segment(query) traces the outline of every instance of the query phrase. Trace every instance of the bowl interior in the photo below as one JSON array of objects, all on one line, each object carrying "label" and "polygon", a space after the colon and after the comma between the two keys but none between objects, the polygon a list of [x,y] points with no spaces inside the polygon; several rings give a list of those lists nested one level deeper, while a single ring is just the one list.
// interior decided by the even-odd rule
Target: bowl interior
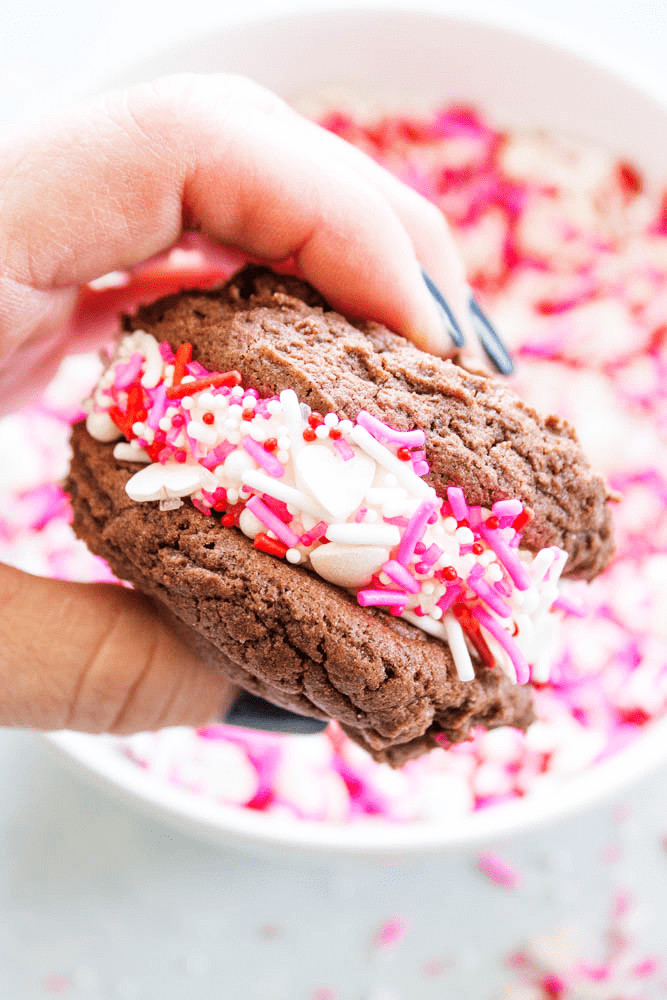
[{"label": "bowl interior", "polygon": [[[667,108],[639,86],[575,52],[556,47],[548,41],[485,23],[427,13],[377,10],[293,15],[229,25],[152,57],[107,83],[120,86],[177,71],[226,71],[247,74],[294,101],[315,93],[351,94],[374,105],[418,108],[458,101],[479,106],[502,125],[535,127],[580,137],[616,153],[630,156],[650,172],[664,171],[665,158],[660,137],[667,134]],[[454,824],[417,823],[403,826],[381,822],[344,826],[288,821],[199,799],[180,789],[163,785],[126,760],[103,739],[72,733],[51,734],[51,743],[98,782],[189,831],[213,841],[273,851],[280,849],[383,859],[471,845],[547,821],[594,802],[656,766],[667,757],[667,720],[663,720],[618,755],[563,783],[557,794],[533,796],[475,813]]]}]

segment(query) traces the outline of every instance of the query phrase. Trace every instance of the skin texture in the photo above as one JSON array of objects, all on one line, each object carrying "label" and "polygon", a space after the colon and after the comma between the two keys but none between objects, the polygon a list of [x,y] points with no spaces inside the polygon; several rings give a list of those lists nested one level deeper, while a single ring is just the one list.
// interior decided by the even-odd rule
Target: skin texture
[{"label": "skin texture", "polygon": [[[420,263],[440,286],[465,327],[463,269],[440,212],[364,156],[294,113],[278,98],[246,79],[223,75],[172,77],[92,100],[22,134],[9,136],[0,152],[0,413],[27,402],[45,385],[67,352],[102,343],[117,325],[117,313],[139,298],[150,300],[194,281],[192,272],[179,284],[178,274],[160,277],[159,255],[198,232],[208,237],[206,275],[215,278],[218,259],[229,265],[229,246],[268,262],[290,261],[342,313],[380,321],[425,349],[444,356],[452,349],[419,272]],[[217,716],[232,695],[228,683],[202,661],[147,599],[124,588],[46,581],[0,565],[0,725],[124,732],[178,724],[199,724]],[[93,295],[86,283],[112,270],[131,269],[131,282],[122,289]]]}]

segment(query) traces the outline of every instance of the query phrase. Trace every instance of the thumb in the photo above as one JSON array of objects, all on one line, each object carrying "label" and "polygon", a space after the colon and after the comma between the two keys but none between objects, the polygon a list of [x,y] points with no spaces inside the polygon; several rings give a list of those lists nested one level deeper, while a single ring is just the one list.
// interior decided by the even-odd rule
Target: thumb
[{"label": "thumb", "polygon": [[149,599],[121,586],[104,584],[79,584],[38,578],[0,564],[0,725],[28,727],[45,730],[67,728],[91,732],[127,733],[173,725],[200,725],[215,719],[230,705],[234,695],[233,687],[211,667],[204,664],[160,617],[160,612]]}]

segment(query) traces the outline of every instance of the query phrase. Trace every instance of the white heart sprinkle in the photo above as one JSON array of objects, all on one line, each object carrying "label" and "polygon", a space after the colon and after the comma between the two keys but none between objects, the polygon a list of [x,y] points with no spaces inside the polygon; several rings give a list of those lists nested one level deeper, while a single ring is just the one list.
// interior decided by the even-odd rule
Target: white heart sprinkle
[{"label": "white heart sprinkle", "polygon": [[310,561],[317,574],[326,580],[341,587],[358,588],[369,582],[374,573],[378,572],[389,557],[389,549],[380,547],[343,545],[333,542],[314,549],[310,554]]},{"label": "white heart sprinkle", "polygon": [[201,487],[200,466],[176,463],[170,463],[163,465],[159,463],[154,463],[141,469],[126,483],[126,491],[132,500],[139,502],[185,496],[193,493]]},{"label": "white heart sprinkle", "polygon": [[372,483],[375,471],[375,462],[364,454],[358,453],[346,462],[328,447],[321,445],[308,445],[300,450],[295,459],[295,465],[299,485],[310,492],[321,505],[326,509],[335,521],[343,521],[359,507],[367,490]]}]

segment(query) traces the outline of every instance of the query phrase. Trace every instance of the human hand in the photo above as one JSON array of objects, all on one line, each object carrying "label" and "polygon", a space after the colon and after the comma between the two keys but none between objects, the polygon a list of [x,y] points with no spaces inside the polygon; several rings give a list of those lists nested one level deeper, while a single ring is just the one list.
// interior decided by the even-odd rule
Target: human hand
[{"label": "human hand", "polygon": [[[464,314],[468,296],[461,263],[440,212],[356,150],[301,117],[271,93],[243,78],[218,75],[168,78],[89,102],[30,133],[7,141],[0,170],[0,410],[22,404],[45,384],[67,352],[106,338],[115,325],[115,313],[146,285],[142,264],[172,247],[188,232],[202,232],[219,245],[272,263],[293,259],[299,272],[343,313],[379,320],[433,353],[450,354],[452,346],[438,310],[420,275],[421,264],[444,292],[458,316]],[[201,724],[218,715],[232,694],[224,678],[203,665],[165,622],[149,600],[123,587],[46,581],[0,565],[0,724],[121,733],[178,724]],[[129,284],[104,296],[104,314],[86,284],[112,270],[134,270]],[[152,283],[150,299],[173,288],[174,274]],[[207,275],[216,276],[216,251],[211,248]]]}]

